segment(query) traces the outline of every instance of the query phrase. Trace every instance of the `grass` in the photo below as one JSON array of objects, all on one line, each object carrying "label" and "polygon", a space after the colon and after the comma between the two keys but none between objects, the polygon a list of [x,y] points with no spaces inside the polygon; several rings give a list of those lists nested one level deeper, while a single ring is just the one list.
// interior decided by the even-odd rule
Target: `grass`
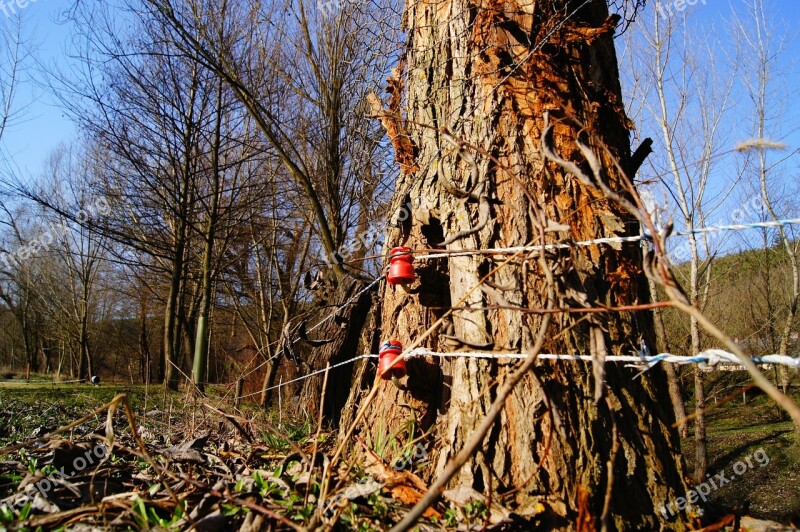
[{"label": "grass", "polygon": [[[0,384],[0,447],[48,432],[74,421],[125,392],[135,413],[137,426],[151,451],[188,441],[205,431],[214,435],[204,451],[224,460],[231,471],[237,468],[245,472],[226,485],[233,497],[250,497],[254,492],[262,503],[299,524],[309,525],[319,487],[317,480],[302,485],[300,465],[293,457],[297,448],[309,453],[315,436],[316,423],[306,416],[292,418],[265,412],[252,404],[244,404],[239,416],[253,421],[244,424],[253,441],[245,443],[240,430],[202,406],[202,402],[212,403],[231,413],[227,388],[211,386],[208,398],[201,400],[184,393],[165,392],[161,386],[91,385],[34,382],[9,386]],[[751,393],[745,405],[739,396],[708,411],[709,470],[713,474],[724,472],[729,475],[736,464],[749,458],[753,466],[710,495],[708,511],[711,516],[721,515],[733,508],[756,517],[784,522],[800,523],[800,441],[791,424],[767,397]],[[150,467],[142,460],[121,450],[113,457],[119,470],[111,476],[139,495],[129,500],[127,512],[116,518],[131,527],[185,528],[185,513],[198,505],[203,493],[185,492],[179,504],[173,504],[156,479],[138,478]],[[351,501],[341,513],[338,525],[344,529],[379,530],[396,521],[403,509],[396,501],[377,492]],[[45,471],[51,458],[43,449],[13,455],[16,466],[9,466],[9,455],[0,458],[0,498],[10,495],[30,472]],[[393,457],[391,436],[377,424],[365,443],[388,461]],[[104,412],[63,437],[81,442],[92,438],[94,433],[104,434],[106,419]],[[451,527],[465,524],[456,518],[480,521],[480,508],[462,509],[446,508],[439,523]],[[219,501],[218,508],[235,529],[242,524],[252,511],[230,501]],[[191,464],[178,466],[178,470],[211,485],[215,483],[214,468]],[[119,440],[134,448],[127,421],[118,413],[113,428]],[[694,443],[692,434],[682,442],[688,472],[693,471]],[[318,441],[321,452],[328,452],[334,438],[325,431]],[[3,522],[22,517],[31,510],[23,508],[11,517],[0,515],[0,530]],[[752,456],[761,449],[770,463],[755,463]],[[358,467],[353,478],[345,479],[344,485],[358,480]],[[110,518],[104,514],[99,522]]]},{"label": "grass", "polygon": [[[716,408],[712,405],[707,415],[708,427],[707,431],[709,472],[713,475],[723,473],[727,476],[735,475],[729,484],[711,492],[709,512],[718,514],[730,509],[740,509],[755,517],[789,523],[800,524],[800,492],[797,488],[800,483],[800,437],[786,415],[767,397],[752,389],[748,394],[748,402],[743,404],[742,396],[737,396],[729,402]],[[694,435],[691,431],[689,437],[681,441],[688,472],[693,471],[695,456]],[[763,451],[765,466],[754,460],[753,456],[759,450]],[[732,470],[740,462],[746,465],[748,456],[753,467],[738,466],[742,474],[738,475]],[[800,403],[800,393],[795,389],[793,395],[795,401]],[[687,410],[693,412],[694,405],[688,404]]]},{"label": "grass", "polygon": [[[32,382],[0,383],[0,446],[32,437],[32,433],[38,430],[42,434],[68,424],[110,401],[118,394],[125,394],[137,416],[143,417],[143,428],[151,430],[173,427],[179,432],[186,432],[188,422],[200,423],[197,413],[192,411],[198,400],[184,392],[166,391],[160,386],[102,384],[97,386],[80,383],[56,384],[50,382]],[[223,386],[212,386],[207,389],[208,400],[212,403],[229,400],[228,390]],[[246,404],[242,407],[246,414],[262,413],[255,405]],[[105,423],[105,416],[100,414],[95,421],[100,424]]]},{"label": "grass", "polygon": [[[123,393],[127,394],[134,410],[143,414],[147,411],[164,409],[165,404],[178,402],[183,396],[174,392],[165,397],[160,387],[151,387],[148,395],[143,386],[115,386],[111,385],[93,386],[78,383],[64,384],[37,383],[33,381],[29,384],[0,385],[0,445],[29,438],[35,435],[42,435],[70,423],[112,399],[118,394]],[[99,425],[105,422],[105,418],[99,415],[94,422]],[[84,428],[77,427],[76,431],[88,430],[85,424]]]}]

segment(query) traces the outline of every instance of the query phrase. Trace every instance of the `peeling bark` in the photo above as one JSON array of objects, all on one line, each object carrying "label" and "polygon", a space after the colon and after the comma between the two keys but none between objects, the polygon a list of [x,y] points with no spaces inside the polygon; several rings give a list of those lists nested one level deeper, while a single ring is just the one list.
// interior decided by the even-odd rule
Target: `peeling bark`
[{"label": "peeling bark", "polygon": [[[553,146],[559,156],[589,171],[576,140],[587,143],[602,167],[602,180],[622,195],[620,168],[630,168],[629,123],[623,111],[612,35],[613,27],[604,0],[593,1],[567,19],[576,6],[566,1],[444,0],[412,3],[407,7],[406,110],[408,133],[416,151],[417,172],[403,172],[396,183],[395,205],[411,200],[415,207],[409,229],[389,231],[386,248],[402,245],[420,249],[444,244],[451,250],[516,246],[532,243],[537,236],[534,207],[557,226],[567,225],[572,240],[639,234],[637,222],[593,188],[542,157],[540,146],[546,111],[554,125]],[[684,528],[682,522],[663,523],[658,508],[685,492],[677,437],[663,369],[657,368],[634,380],[636,370],[599,363],[604,354],[631,354],[641,343],[655,344],[650,313],[593,314],[589,316],[566,313],[555,317],[544,352],[594,354],[598,364],[543,362],[516,389],[483,447],[452,481],[452,486],[492,491],[502,504],[548,528],[573,529],[578,521],[600,527],[605,512],[610,527],[620,529]],[[441,359],[410,359],[406,392],[384,381],[360,431],[367,444],[379,431],[407,438],[423,430],[433,462],[424,473],[426,480],[439,474],[484,417],[498,387],[516,366],[507,360]],[[409,290],[386,285],[381,300],[381,339],[396,338],[407,345],[422,335],[453,303],[466,298],[462,305],[480,307],[491,304],[492,291],[470,290],[498,263],[484,255],[417,261],[419,281]],[[574,248],[547,256],[559,283],[560,307],[635,305],[650,300],[638,244]],[[452,350],[450,336],[472,345],[492,343],[497,350],[523,352],[531,348],[539,316],[501,309],[455,311],[449,329],[425,339],[424,346],[436,351]],[[545,307],[544,276],[535,262],[518,262],[500,269],[491,280],[507,304],[535,308]],[[476,195],[486,196],[491,214],[484,222]],[[546,237],[554,243],[565,233],[551,230]],[[351,394],[350,405],[356,409],[361,388]],[[452,193],[453,188],[475,191],[467,196]]]}]

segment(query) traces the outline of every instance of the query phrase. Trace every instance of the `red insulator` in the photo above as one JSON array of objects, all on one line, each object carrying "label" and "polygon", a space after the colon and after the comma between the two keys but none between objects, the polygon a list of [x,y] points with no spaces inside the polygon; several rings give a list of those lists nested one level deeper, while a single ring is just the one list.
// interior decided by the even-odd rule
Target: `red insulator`
[{"label": "red insulator", "polygon": [[393,285],[398,284],[405,285],[413,283],[415,279],[415,273],[413,263],[413,256],[409,247],[394,247],[390,253],[390,264],[389,271],[386,278],[388,283]]},{"label": "red insulator", "polygon": [[383,343],[380,348],[379,353],[378,373],[383,380],[390,380],[393,376],[399,379],[403,377],[407,374],[405,360],[401,359],[396,364],[392,365],[397,358],[403,353],[403,345],[397,340],[391,340]]}]

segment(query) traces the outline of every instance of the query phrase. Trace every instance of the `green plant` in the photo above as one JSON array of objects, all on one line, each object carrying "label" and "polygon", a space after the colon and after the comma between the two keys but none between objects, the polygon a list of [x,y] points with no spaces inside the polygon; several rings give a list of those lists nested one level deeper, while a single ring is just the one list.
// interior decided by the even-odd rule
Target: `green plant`
[{"label": "green plant", "polygon": [[0,523],[12,523],[16,521],[23,521],[29,517],[32,507],[31,501],[28,501],[20,508],[18,512],[15,512],[14,508],[6,505],[0,505]]},{"label": "green plant", "polygon": [[221,506],[221,512],[223,516],[229,517],[234,516],[240,513],[245,513],[249,512],[249,509],[243,507],[228,503],[223,503]]},{"label": "green plant", "polygon": [[357,504],[351,501],[342,512],[340,520],[347,530],[356,530],[365,532],[372,529],[364,527],[369,525],[364,523],[358,516],[359,508]]},{"label": "green plant", "polygon": [[447,526],[454,527],[456,526],[458,522],[456,509],[452,508],[448,508],[443,515],[442,518]]},{"label": "green plant", "polygon": [[463,510],[467,519],[470,521],[478,519],[483,520],[486,518],[487,512],[487,508],[483,502],[479,501],[470,501],[463,506]]},{"label": "green plant", "polygon": [[[281,488],[277,484],[273,483],[266,479],[261,476],[260,472],[256,471],[252,477],[254,481],[255,486],[259,493],[263,497],[268,497],[275,493],[281,493]],[[241,489],[238,482],[237,487]]]},{"label": "green plant", "polygon": [[316,509],[316,505],[309,503],[299,508],[296,513],[294,517],[296,519],[300,519],[304,521],[308,521],[313,515]]},{"label": "green plant", "polygon": [[379,456],[383,456],[386,449],[391,442],[386,430],[386,425],[384,421],[379,421],[374,432],[368,429],[365,436],[367,446]]},{"label": "green plant", "polygon": [[296,491],[292,491],[287,494],[286,499],[274,501],[277,504],[285,508],[287,512],[287,514],[291,516],[291,519],[300,520],[306,520],[312,515],[315,509],[315,505],[304,505],[304,496]]},{"label": "green plant", "polygon": [[168,529],[174,525],[183,518],[185,511],[182,503],[178,504],[170,518],[162,518],[152,506],[147,506],[144,500],[136,495],[133,500],[133,504],[132,508],[134,513],[135,518],[140,527],[144,529],[152,528],[156,526],[161,528]]},{"label": "green plant", "polygon": [[389,512],[389,507],[385,503],[382,497],[378,493],[374,493],[369,496],[368,501],[369,507],[371,508],[373,515],[377,518],[382,519],[388,516]]},{"label": "green plant", "polygon": [[263,435],[263,439],[265,444],[268,448],[277,452],[283,452],[288,451],[291,447],[286,438],[279,436],[269,432],[265,432]]},{"label": "green plant", "polygon": [[0,523],[9,523],[15,521],[15,515],[13,509],[5,505],[0,505]]},{"label": "green plant", "polygon": [[38,468],[38,459],[29,455],[23,448],[19,452],[19,459],[21,464],[27,468],[30,474],[35,474]]},{"label": "green plant", "polygon": [[285,434],[276,434],[272,432],[263,432],[263,438],[266,446],[276,451],[280,452],[289,451],[292,447],[291,443],[305,443],[309,439],[313,425],[310,416],[303,420],[295,423],[283,423],[282,428]]},{"label": "green plant", "polygon": [[296,424],[287,424],[286,428],[289,439],[295,442],[301,442],[305,440],[310,436],[312,427],[311,418],[307,418],[303,421]]},{"label": "green plant", "polygon": [[24,520],[28,518],[30,514],[32,507],[32,501],[29,501],[20,509],[19,514],[19,518],[20,520]]},{"label": "green plant", "polygon": [[[401,423],[397,430],[390,434],[387,432],[385,423],[378,422],[375,433],[368,431],[365,437],[366,443],[369,448],[384,460],[388,460],[392,466],[401,462],[403,466],[396,469],[404,469],[407,464],[411,461],[410,457],[414,456],[415,447],[417,443],[416,431],[417,429],[416,419],[412,416]],[[406,433],[405,442],[400,446],[400,436]]]},{"label": "green plant", "polygon": [[9,481],[15,485],[19,483],[23,478],[22,476],[12,471],[10,472],[0,474],[0,480],[5,480]]}]

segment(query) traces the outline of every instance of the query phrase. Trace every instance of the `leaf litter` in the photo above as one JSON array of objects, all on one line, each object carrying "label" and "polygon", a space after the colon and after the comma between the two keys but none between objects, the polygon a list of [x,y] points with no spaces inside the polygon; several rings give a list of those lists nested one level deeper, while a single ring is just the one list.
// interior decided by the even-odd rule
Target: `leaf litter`
[{"label": "leaf litter", "polygon": [[[372,451],[367,464],[331,464],[329,458],[335,444],[332,432],[312,433],[310,421],[273,427],[262,410],[248,413],[226,411],[227,404],[212,405],[209,398],[187,398],[182,409],[171,403],[135,414],[127,394],[120,394],[86,414],[86,408],[55,404],[47,407],[0,395],[0,525],[0,530],[128,530],[132,529],[221,531],[226,530],[384,530],[393,524],[425,493],[426,485],[412,470],[397,470]],[[457,503],[430,508],[420,526],[421,530],[496,528],[509,523],[494,510],[489,517],[479,501],[468,503],[464,511],[464,495],[459,493]],[[323,505],[319,500],[325,474],[330,474],[330,489]]]}]

